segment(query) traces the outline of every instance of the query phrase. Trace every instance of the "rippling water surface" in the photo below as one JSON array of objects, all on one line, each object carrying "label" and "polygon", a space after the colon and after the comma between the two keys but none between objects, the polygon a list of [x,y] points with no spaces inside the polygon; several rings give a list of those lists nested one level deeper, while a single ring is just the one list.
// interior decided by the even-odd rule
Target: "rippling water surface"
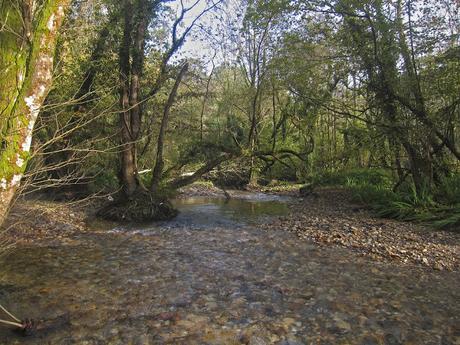
[{"label": "rippling water surface", "polygon": [[286,199],[249,194],[242,194],[234,200],[196,198],[175,201],[182,214],[171,222],[120,227],[77,236],[64,244],[21,247],[0,260],[0,300],[18,315],[40,320],[42,329],[33,336],[24,338],[4,329],[0,329],[0,344],[253,344],[459,344],[460,330],[460,278],[458,272],[439,272],[417,267],[401,267],[373,262],[342,249],[316,247],[286,232],[263,231],[254,226],[260,222],[270,222],[273,217],[287,214],[289,207]]}]

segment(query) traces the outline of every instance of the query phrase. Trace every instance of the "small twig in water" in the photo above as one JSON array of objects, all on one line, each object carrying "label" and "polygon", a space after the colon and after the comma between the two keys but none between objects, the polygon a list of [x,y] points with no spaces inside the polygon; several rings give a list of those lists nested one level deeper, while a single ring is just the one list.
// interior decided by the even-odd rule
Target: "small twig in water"
[{"label": "small twig in water", "polygon": [[12,314],[4,307],[0,304],[0,309],[5,313],[11,318],[15,321],[19,323],[22,321],[20,320]]},{"label": "small twig in water", "polygon": [[14,326],[20,328],[20,329],[24,329],[24,325],[21,323],[9,321],[0,319],[0,323],[3,324],[11,326]]}]

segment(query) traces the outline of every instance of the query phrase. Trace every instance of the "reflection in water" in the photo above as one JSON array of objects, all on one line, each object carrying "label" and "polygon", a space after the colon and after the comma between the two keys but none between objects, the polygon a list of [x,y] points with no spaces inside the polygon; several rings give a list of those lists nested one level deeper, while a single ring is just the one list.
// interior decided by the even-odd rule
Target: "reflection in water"
[{"label": "reflection in water", "polygon": [[167,222],[169,227],[179,227],[184,226],[197,228],[223,226],[233,226],[238,227],[246,225],[250,225],[265,220],[271,216],[279,216],[286,215],[289,210],[287,204],[275,197],[271,198],[256,198],[252,199],[246,198],[233,198],[228,200],[224,198],[193,197],[191,198],[174,200],[173,204],[180,212],[177,218],[171,222]]}]

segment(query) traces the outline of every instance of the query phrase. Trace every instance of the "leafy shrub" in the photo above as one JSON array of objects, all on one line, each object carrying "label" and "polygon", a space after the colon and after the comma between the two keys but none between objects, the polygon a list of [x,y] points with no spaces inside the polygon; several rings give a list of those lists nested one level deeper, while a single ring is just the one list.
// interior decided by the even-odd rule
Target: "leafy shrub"
[{"label": "leafy shrub", "polygon": [[392,179],[384,170],[368,169],[360,169],[322,174],[314,179],[316,185],[323,186],[342,186],[351,191],[352,201],[367,205],[376,212],[378,216],[406,221],[412,221],[421,222],[437,228],[451,228],[460,227],[460,175],[454,175],[444,178],[439,186],[433,190],[425,190],[417,192],[412,184],[408,183],[403,184],[396,193],[392,189]]},{"label": "leafy shrub", "polygon": [[347,181],[346,187],[351,190],[352,194],[352,201],[359,202],[365,204],[372,205],[376,205],[383,206],[399,200],[399,196],[391,190],[391,189],[384,185],[378,185],[367,183],[369,182],[359,183],[351,179]]},{"label": "leafy shrub", "polygon": [[114,171],[110,169],[106,169],[108,170],[104,170],[94,178],[92,182],[89,186],[90,193],[96,193],[101,190],[106,191],[114,191],[119,188],[118,179]]},{"label": "leafy shrub", "polygon": [[271,180],[276,179],[274,180],[293,182],[297,181],[297,176],[295,168],[286,166],[287,165],[282,164],[279,162],[275,162],[273,166],[269,169],[263,173],[263,176],[267,178],[269,180]]},{"label": "leafy shrub", "polygon": [[204,176],[205,179],[211,181],[215,186],[219,186],[229,188],[241,189],[249,183],[249,178],[250,174],[249,169],[250,163],[243,159],[232,161],[222,165],[220,169],[214,170],[210,172]]},{"label": "leafy shrub", "polygon": [[[405,189],[396,193],[391,190],[388,186],[376,185],[365,183],[359,183],[349,180],[347,187],[351,192],[354,201],[369,205],[380,217],[397,219],[403,221],[412,221],[424,223],[431,226],[444,229],[448,228],[452,229],[460,226],[460,203],[450,204],[444,204],[436,201],[431,193],[427,190],[417,193],[414,188]],[[455,196],[450,194],[446,194],[446,200],[455,200]]]},{"label": "leafy shrub", "polygon": [[456,228],[457,230],[460,226],[460,203],[452,206],[447,206],[438,208],[431,218],[430,221],[432,225],[436,228],[447,228],[452,229]]},{"label": "leafy shrub", "polygon": [[379,169],[355,169],[351,170],[348,170],[331,172],[327,172],[313,178],[312,182],[316,185],[321,186],[347,186],[351,183],[358,185],[390,186],[392,181],[390,175],[385,170]]},{"label": "leafy shrub", "polygon": [[453,174],[453,175],[446,177],[442,179],[440,185],[436,188],[435,195],[436,200],[445,204],[451,205],[454,204],[460,204],[460,174]]}]

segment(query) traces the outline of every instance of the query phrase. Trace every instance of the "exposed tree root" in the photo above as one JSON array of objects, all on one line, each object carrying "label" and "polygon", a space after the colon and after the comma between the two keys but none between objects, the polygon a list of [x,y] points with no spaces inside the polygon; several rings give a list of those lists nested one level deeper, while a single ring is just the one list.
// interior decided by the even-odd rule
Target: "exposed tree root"
[{"label": "exposed tree root", "polygon": [[145,192],[140,192],[129,199],[119,199],[107,205],[98,211],[98,216],[104,219],[115,221],[130,222],[134,221],[135,222],[168,220],[174,218],[178,213],[167,199],[156,197],[149,193]]}]

